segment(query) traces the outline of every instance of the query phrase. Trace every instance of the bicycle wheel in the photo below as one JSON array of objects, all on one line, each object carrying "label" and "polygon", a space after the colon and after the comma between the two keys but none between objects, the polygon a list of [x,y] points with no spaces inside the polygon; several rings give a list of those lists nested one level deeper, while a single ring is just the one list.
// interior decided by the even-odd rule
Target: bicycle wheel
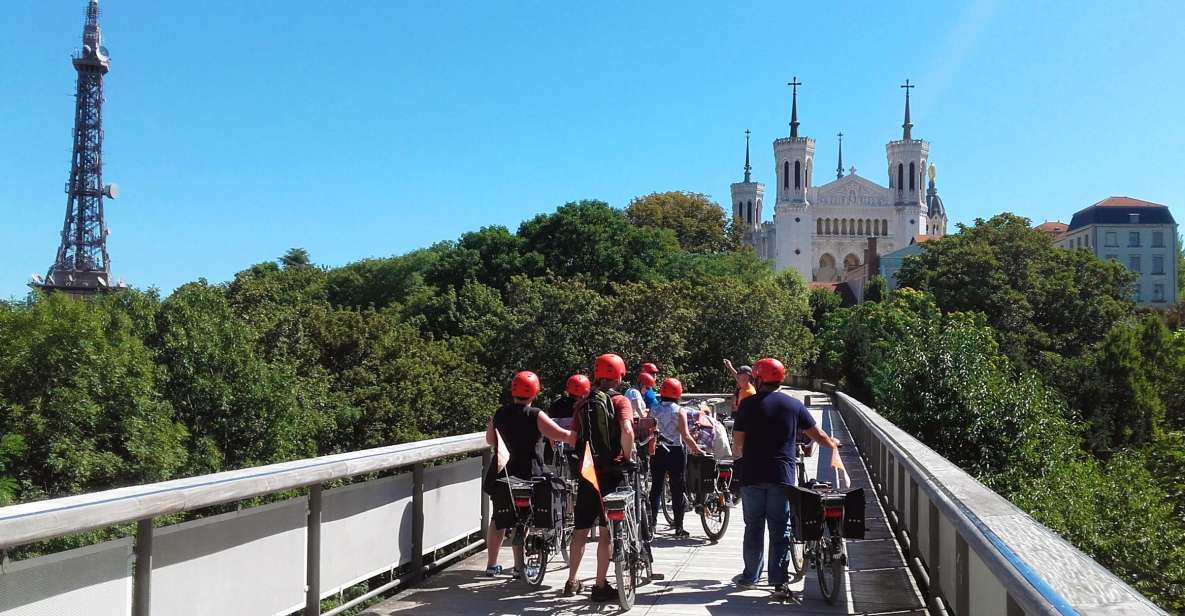
[{"label": "bicycle wheel", "polygon": [[523,580],[529,585],[537,587],[542,584],[550,557],[550,549],[547,541],[540,533],[536,532],[528,535],[524,543],[524,565],[520,573]]},{"label": "bicycle wheel", "polygon": [[829,524],[826,529],[823,539],[819,542],[819,559],[816,573],[818,578],[821,593],[828,604],[834,605],[842,592],[843,582],[843,570],[844,564],[842,539]]},{"label": "bicycle wheel", "polygon": [[722,495],[713,494],[708,496],[700,510],[701,523],[708,538],[712,543],[717,543],[724,535],[728,526],[730,509],[724,504]]},{"label": "bicycle wheel", "polygon": [[806,546],[804,542],[795,541],[794,520],[792,516],[789,523],[790,546],[789,547],[790,564],[796,577],[801,577],[805,575]]},{"label": "bicycle wheel", "polygon": [[558,550],[565,566],[570,566],[570,548],[573,529],[568,527],[561,531]]},{"label": "bicycle wheel", "polygon": [[668,482],[664,483],[663,496],[661,505],[664,519],[666,520],[669,528],[674,528],[674,513],[673,500],[671,494],[670,483]]},{"label": "bicycle wheel", "polygon": [[613,550],[612,550],[619,604],[623,611],[628,611],[633,607],[636,597],[637,565],[637,552],[629,535],[627,524],[623,522],[614,522],[611,528],[613,535]]},{"label": "bicycle wheel", "polygon": [[[640,566],[640,559],[637,549],[627,534],[621,538],[622,546],[620,553],[620,558],[615,559],[615,572],[619,604],[623,611],[628,611],[633,607],[636,597],[636,588]],[[620,527],[624,531],[626,524],[622,523]]]}]

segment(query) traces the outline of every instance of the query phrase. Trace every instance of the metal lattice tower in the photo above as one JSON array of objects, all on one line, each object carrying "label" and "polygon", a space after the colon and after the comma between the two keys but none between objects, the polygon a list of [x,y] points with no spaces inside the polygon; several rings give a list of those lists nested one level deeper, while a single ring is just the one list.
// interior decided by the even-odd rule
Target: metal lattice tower
[{"label": "metal lattice tower", "polygon": [[82,47],[73,54],[72,62],[77,72],[76,104],[73,146],[70,175],[66,187],[68,197],[60,244],[55,260],[44,281],[34,277],[34,286],[65,291],[72,294],[85,295],[111,288],[110,263],[106,245],[108,232],[104,218],[104,198],[116,198],[118,189],[113,185],[104,185],[102,181],[102,130],[103,76],[109,71],[109,56],[100,36],[98,0],[88,0]]}]

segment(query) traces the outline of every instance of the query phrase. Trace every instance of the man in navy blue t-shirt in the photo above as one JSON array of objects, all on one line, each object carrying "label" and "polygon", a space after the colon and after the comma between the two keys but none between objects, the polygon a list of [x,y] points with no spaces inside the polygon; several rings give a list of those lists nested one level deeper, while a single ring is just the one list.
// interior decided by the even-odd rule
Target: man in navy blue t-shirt
[{"label": "man in navy blue t-shirt", "polygon": [[[744,571],[732,579],[741,587],[756,585],[763,568],[764,531],[767,526],[771,529],[768,582],[780,593],[788,595],[789,519],[789,486],[795,485],[796,437],[800,430],[824,446],[834,448],[840,444],[820,429],[803,404],[795,398],[778,391],[785,376],[785,368],[777,359],[764,358],[753,365],[753,376],[758,382],[758,393],[745,399],[737,410],[734,427],[734,453],[743,472],[741,494],[745,531],[743,546]],[[779,534],[771,530],[782,529]]]}]

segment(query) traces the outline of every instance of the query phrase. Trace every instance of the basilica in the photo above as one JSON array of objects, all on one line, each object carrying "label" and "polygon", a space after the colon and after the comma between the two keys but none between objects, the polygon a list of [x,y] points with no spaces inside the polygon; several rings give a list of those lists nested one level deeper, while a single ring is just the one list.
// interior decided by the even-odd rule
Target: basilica
[{"label": "basilica", "polygon": [[[813,177],[815,139],[798,135],[797,86],[802,84],[792,80],[793,98],[789,137],[774,139],[776,196],[772,222],[763,221],[764,183],[752,181],[749,159],[749,134],[747,130],[744,181],[730,184],[733,219],[744,226],[746,240],[761,256],[773,260],[776,269],[795,268],[807,282],[841,282],[845,273],[863,265],[871,246],[880,256],[931,237],[946,235],[947,218],[942,201],[936,193],[934,165],[928,165],[930,143],[912,137],[908,90],[914,86],[906,81],[905,115],[902,138],[886,144],[888,187],[857,175],[854,166],[845,176],[842,159],[842,132],[835,180],[816,186]],[[928,175],[928,187],[922,189]]]}]

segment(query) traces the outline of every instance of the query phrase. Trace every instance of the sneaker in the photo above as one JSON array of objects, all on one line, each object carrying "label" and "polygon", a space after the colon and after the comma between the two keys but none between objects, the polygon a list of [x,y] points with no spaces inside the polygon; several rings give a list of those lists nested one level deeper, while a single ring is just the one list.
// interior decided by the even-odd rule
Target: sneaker
[{"label": "sneaker", "polygon": [[503,568],[499,565],[494,565],[486,568],[485,573],[486,577],[495,577],[502,574]]},{"label": "sneaker", "polygon": [[773,598],[785,600],[792,599],[793,595],[792,591],[789,585],[785,583],[776,586],[773,591]]},{"label": "sneaker", "polygon": [[514,577],[524,576],[529,579],[537,576],[538,572],[538,567],[527,565],[523,569],[515,568],[514,573]]},{"label": "sneaker", "polygon": [[756,587],[757,584],[756,581],[750,581],[744,580],[743,573],[737,575],[733,577],[731,581],[738,587],[742,589],[750,589]]},{"label": "sneaker", "polygon": [[590,593],[591,600],[595,602],[606,602],[616,600],[618,597],[617,590],[615,589],[606,581],[603,586],[594,586]]},{"label": "sneaker", "polygon": [[583,589],[583,585],[581,581],[577,580],[568,580],[565,584],[562,594],[565,597],[572,597],[581,593]]},{"label": "sneaker", "polygon": [[677,539],[684,539],[690,537],[690,533],[684,529],[681,528],[674,531],[673,536]]}]

